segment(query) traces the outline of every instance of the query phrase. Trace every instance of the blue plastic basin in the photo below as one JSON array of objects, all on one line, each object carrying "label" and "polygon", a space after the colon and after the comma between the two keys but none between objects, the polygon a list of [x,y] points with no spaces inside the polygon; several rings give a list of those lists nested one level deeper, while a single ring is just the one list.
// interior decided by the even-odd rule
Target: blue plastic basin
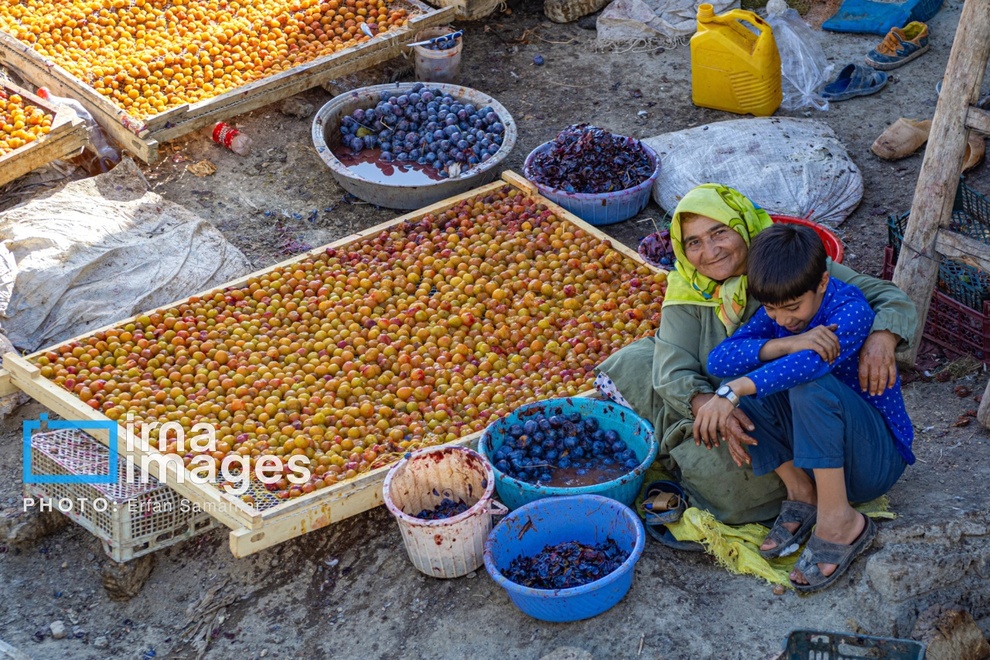
[{"label": "blue plastic basin", "polygon": [[634,216],[646,207],[650,199],[653,185],[659,175],[661,168],[661,161],[656,152],[643,142],[638,143],[648,157],[653,167],[653,171],[649,178],[633,187],[619,191],[603,193],[571,193],[542,184],[535,180],[531,167],[532,162],[536,155],[549,150],[553,143],[547,142],[534,149],[527,157],[524,163],[524,176],[537,187],[541,195],[558,204],[588,223],[594,225],[606,225],[626,220]]},{"label": "blue plastic basin", "polygon": [[535,415],[542,414],[547,416],[579,412],[583,417],[594,416],[603,430],[615,430],[640,461],[637,467],[613,480],[593,485],[574,487],[543,486],[517,480],[494,467],[496,486],[499,497],[508,508],[514,509],[541,498],[566,495],[594,494],[612,498],[628,506],[633,503],[642,486],[647,468],[652,464],[658,451],[658,444],[655,438],[652,425],[629,409],[605,400],[573,397],[552,399],[525,404],[510,414],[494,422],[487,427],[479,441],[479,452],[494,465],[493,454],[507,440],[509,427],[516,423],[523,423]]},{"label": "blue plastic basin", "polygon": [[[486,542],[484,556],[485,567],[492,579],[506,590],[511,600],[523,613],[540,620],[554,622],[575,621],[590,618],[608,610],[622,600],[631,587],[635,565],[643,552],[645,535],[642,523],[630,508],[611,499],[595,495],[579,495],[535,501],[509,514],[490,532]],[[630,553],[620,567],[605,577],[582,586],[567,589],[547,590],[525,587],[509,580],[501,573],[517,556],[536,556],[548,545],[574,541],[593,546],[608,539],[613,538],[621,549]]]}]

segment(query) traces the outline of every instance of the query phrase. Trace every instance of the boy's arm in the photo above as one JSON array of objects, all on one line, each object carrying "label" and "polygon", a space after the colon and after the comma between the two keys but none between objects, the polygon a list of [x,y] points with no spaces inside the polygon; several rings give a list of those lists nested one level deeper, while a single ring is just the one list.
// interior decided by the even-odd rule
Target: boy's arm
[{"label": "boy's arm", "polygon": [[833,276],[860,289],[875,314],[872,324],[872,331],[888,331],[897,336],[899,341],[896,349],[901,350],[908,348],[913,342],[918,321],[917,311],[911,299],[893,283],[862,274],[840,264],[829,261],[828,271]]},{"label": "boy's arm", "polygon": [[[736,384],[745,391],[736,392],[741,396],[752,394],[762,396],[785,390],[810,381],[830,372],[834,363],[829,363],[813,350],[803,350],[774,360],[747,374],[746,378],[753,386],[741,382]],[[840,346],[839,356],[835,363],[854,358],[870,332],[873,320],[873,312],[862,298],[845,299],[834,308],[823,321],[823,325],[836,326],[835,334]]]},{"label": "boy's arm", "polygon": [[775,324],[761,307],[751,319],[709,353],[707,363],[708,371],[711,375],[721,378],[731,377],[750,372],[762,366],[766,360],[761,358],[761,353],[766,345],[775,337],[776,331]]}]

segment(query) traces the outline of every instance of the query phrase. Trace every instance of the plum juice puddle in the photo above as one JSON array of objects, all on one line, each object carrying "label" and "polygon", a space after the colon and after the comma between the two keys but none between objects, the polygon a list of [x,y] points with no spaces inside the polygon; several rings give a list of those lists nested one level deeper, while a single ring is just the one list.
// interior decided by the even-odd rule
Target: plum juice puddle
[{"label": "plum juice puddle", "polygon": [[557,487],[567,487],[571,488],[595,485],[611,481],[629,473],[629,469],[619,465],[612,466],[556,468],[552,473],[553,477],[549,482],[540,482],[542,486]]},{"label": "plum juice puddle", "polygon": [[334,156],[354,174],[368,181],[387,184],[412,186],[423,185],[428,185],[444,180],[439,174],[437,169],[428,165],[421,165],[415,162],[403,161],[384,162],[380,159],[381,149],[364,149],[360,154],[354,154],[352,150],[344,148],[334,152]]}]

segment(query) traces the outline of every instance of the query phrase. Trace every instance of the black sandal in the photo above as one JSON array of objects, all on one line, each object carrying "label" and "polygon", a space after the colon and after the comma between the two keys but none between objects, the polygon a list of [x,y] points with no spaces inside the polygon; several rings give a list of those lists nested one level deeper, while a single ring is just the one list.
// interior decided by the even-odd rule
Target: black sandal
[{"label": "black sandal", "polygon": [[[854,560],[870,546],[877,534],[877,527],[870,518],[864,515],[866,525],[857,539],[848,545],[839,544],[823,540],[816,536],[812,536],[795,567],[807,580],[807,584],[796,583],[791,579],[791,584],[798,592],[807,593],[818,591],[830,586],[842,576]],[[836,569],[828,576],[823,575],[818,567],[820,563],[836,564]]]},{"label": "black sandal", "polygon": [[[784,557],[794,553],[808,540],[812,533],[817,518],[817,507],[808,503],[786,500],[782,503],[780,512],[764,541],[768,540],[775,543],[775,547],[765,550],[759,548],[759,554],[766,559]],[[787,523],[799,523],[798,529],[792,532],[783,526]]]}]

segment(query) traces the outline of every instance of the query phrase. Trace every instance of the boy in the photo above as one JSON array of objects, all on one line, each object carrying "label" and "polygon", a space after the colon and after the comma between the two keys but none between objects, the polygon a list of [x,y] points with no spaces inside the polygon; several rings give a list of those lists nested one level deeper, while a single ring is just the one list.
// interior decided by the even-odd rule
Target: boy
[{"label": "boy", "polygon": [[911,448],[914,432],[903,405],[899,381],[880,395],[870,395],[859,387],[857,356],[875,317],[860,290],[828,277],[824,245],[812,229],[792,224],[776,224],[755,236],[748,257],[748,291],[764,305],[750,321],[708,355],[708,370],[712,375],[728,379],[696,416],[695,438],[707,445],[717,443],[719,433],[735,407],[740,406],[754,424],[748,449],[729,441],[729,449],[737,463],[750,462],[757,477],[775,471],[787,487],[787,500],[759,552],[766,557],[786,556],[811,537],[790,578],[797,591],[815,591],[833,584],[877,534],[874,524],[849,504],[873,499],[887,492],[914,458]]}]

